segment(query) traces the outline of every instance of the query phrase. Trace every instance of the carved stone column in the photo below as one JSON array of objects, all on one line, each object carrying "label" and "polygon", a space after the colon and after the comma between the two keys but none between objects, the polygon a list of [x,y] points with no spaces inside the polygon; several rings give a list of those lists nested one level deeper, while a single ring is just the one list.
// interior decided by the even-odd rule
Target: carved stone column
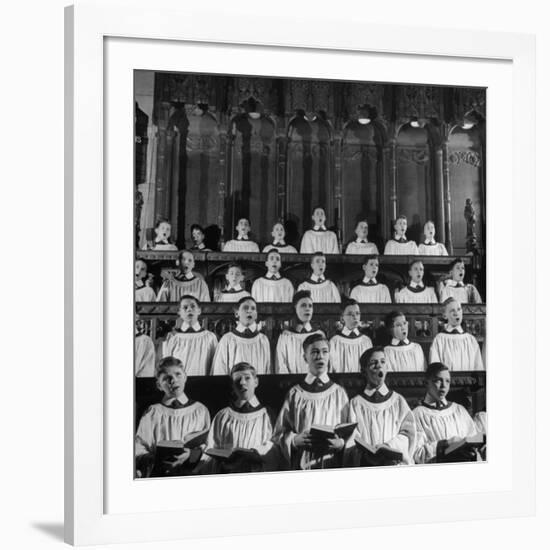
[{"label": "carved stone column", "polygon": [[451,196],[450,181],[449,158],[448,141],[450,129],[446,124],[444,131],[442,146],[443,176],[444,198],[445,239],[445,244],[449,255],[453,255],[454,253],[452,232],[451,225]]}]

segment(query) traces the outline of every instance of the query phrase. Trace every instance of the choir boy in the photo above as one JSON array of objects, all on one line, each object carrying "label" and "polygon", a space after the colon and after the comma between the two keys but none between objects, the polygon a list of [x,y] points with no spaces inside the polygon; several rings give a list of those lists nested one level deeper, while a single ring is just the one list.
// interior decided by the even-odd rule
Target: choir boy
[{"label": "choir boy", "polygon": [[[135,439],[135,450],[137,477],[146,477],[150,474],[157,446],[160,441],[182,442],[187,435],[210,429],[210,416],[207,408],[202,404],[189,398],[184,392],[186,380],[185,370],[180,360],[173,357],[166,357],[159,362],[156,378],[157,388],[164,393],[161,402],[150,406],[143,415],[139,423]],[[175,475],[189,472],[200,457],[200,452],[196,453],[196,449],[184,449],[181,454],[177,455],[171,463],[162,465],[163,469]]]},{"label": "choir boy", "polygon": [[[357,422],[355,436],[358,437],[376,450],[383,448],[401,454],[401,462],[408,464],[412,463],[413,453],[415,446],[415,424],[413,415],[404,397],[388,388],[385,382],[387,365],[384,349],[377,346],[369,349],[360,357],[360,364],[361,372],[366,380],[365,390],[350,401],[350,422]],[[348,440],[346,452],[346,463],[351,466],[357,466],[365,464],[362,450],[353,437]]]},{"label": "choir boy", "polygon": [[330,371],[338,373],[359,371],[359,360],[362,354],[368,349],[372,347],[372,340],[366,335],[361,333],[359,330],[361,323],[361,314],[359,305],[357,301],[352,299],[347,299],[342,303],[341,312],[341,319],[344,327],[330,339]]},{"label": "choir boy", "polygon": [[443,314],[446,321],[443,331],[438,333],[435,337],[430,348],[429,359],[430,363],[439,362],[448,366],[451,371],[484,370],[481,352],[478,342],[473,335],[464,331],[462,327],[463,312],[460,302],[453,298],[449,298],[443,303],[444,310]]},{"label": "choir boy", "polygon": [[277,451],[272,441],[272,423],[267,409],[259,401],[255,394],[259,382],[256,370],[250,363],[241,362],[234,365],[231,369],[233,400],[231,405],[219,411],[213,419],[206,445],[207,449],[221,449],[228,450],[238,448],[252,451],[250,456],[236,454],[228,460],[222,460],[205,455],[204,473],[218,473],[243,472],[273,470],[277,469]]},{"label": "choir boy", "polygon": [[399,216],[396,220],[394,226],[394,237],[387,242],[385,246],[384,255],[418,255],[418,249],[417,245],[414,241],[410,241],[406,238],[407,224],[407,220],[406,216]]},{"label": "choir boy", "polygon": [[205,240],[205,233],[203,227],[197,224],[192,224],[190,230],[191,228],[191,234],[193,245],[191,248],[192,251],[204,251],[202,252],[211,251],[206,246],[204,242]]},{"label": "choir boy", "polygon": [[[415,418],[417,431],[417,444],[414,456],[415,463],[435,462],[445,447],[454,442],[463,438],[476,435],[478,431],[474,422],[465,408],[457,403],[451,402],[446,399],[451,383],[451,374],[448,367],[439,362],[429,364],[425,374],[427,392],[422,403],[414,409],[413,413]],[[474,453],[472,459],[476,458]]]},{"label": "choir boy", "polygon": [[311,324],[314,310],[314,306],[311,294],[308,290],[301,290],[296,292],[292,300],[292,304],[295,311],[296,322],[294,328],[290,327],[286,328],[281,334],[278,339],[276,349],[276,374],[285,374],[308,373],[308,365],[304,357],[303,348],[303,344],[306,338],[312,334],[318,334],[324,336],[323,331],[314,329]]},{"label": "choir boy", "polygon": [[204,376],[210,373],[213,358],[217,344],[217,339],[214,333],[204,329],[200,323],[201,307],[199,302],[194,296],[186,295],[181,298],[178,314],[182,322],[181,326],[168,334],[162,348],[163,357],[172,356],[181,360],[187,376]]},{"label": "choir boy", "polygon": [[264,247],[263,252],[265,253],[274,248],[276,248],[281,254],[297,253],[296,248],[286,243],[285,239],[286,237],[286,233],[283,223],[278,222],[273,225],[271,234],[273,239],[272,242]]},{"label": "choir boy", "polygon": [[391,303],[391,297],[390,292],[387,286],[378,282],[376,277],[379,270],[379,261],[378,256],[366,256],[365,261],[362,266],[364,274],[363,280],[351,290],[350,297],[360,303]]},{"label": "choir boy", "polygon": [[177,251],[177,246],[172,242],[171,237],[171,224],[166,220],[159,220],[156,224],[154,229],[155,235],[154,240],[152,244],[148,243],[144,248],[159,251]]},{"label": "choir boy", "polygon": [[135,336],[135,356],[134,360],[135,364],[135,377],[155,377],[155,367],[156,359],[154,342],[146,332],[146,327],[143,320],[137,320],[135,324],[136,325]]},{"label": "choir boy", "polygon": [[338,436],[319,441],[311,430],[314,425],[320,425],[332,427],[348,421],[348,412],[349,402],[345,390],[330,379],[327,373],[329,358],[329,344],[325,336],[312,333],[303,343],[304,356],[309,371],[304,380],[290,389],[286,397],[276,423],[274,439],[280,446],[283,455],[290,469],[315,469],[341,466],[345,440]]},{"label": "choir boy", "polygon": [[421,260],[415,260],[409,264],[408,274],[409,274],[410,281],[408,285],[395,293],[395,299],[396,303],[438,303],[434,288],[426,286],[423,281],[424,271],[424,266]]},{"label": "choir boy", "polygon": [[355,229],[356,239],[348,244],[345,251],[345,254],[378,255],[379,253],[377,246],[373,243],[367,241],[368,231],[368,222],[365,220],[361,220],[357,222]]},{"label": "choir boy", "polygon": [[237,302],[242,298],[251,295],[243,286],[244,276],[242,268],[239,264],[230,264],[225,275],[226,282],[227,284],[215,298],[217,302]]},{"label": "choir boy", "polygon": [[409,324],[404,314],[399,311],[393,311],[386,316],[385,325],[391,336],[391,343],[384,348],[388,371],[393,372],[424,372],[426,365],[426,360],[422,348],[418,343],[412,342],[408,339]]},{"label": "choir boy", "polygon": [[300,253],[313,253],[320,251],[326,254],[339,254],[338,238],[334,232],[327,230],[325,225],[326,217],[324,209],[318,206],[313,212],[312,219],[314,225],[312,229],[306,231],[302,238],[300,249]]},{"label": "choir boy", "polygon": [[247,362],[255,366],[257,374],[271,374],[269,341],[265,334],[261,333],[257,321],[258,314],[256,301],[251,297],[244,297],[235,304],[235,315],[238,321],[235,329],[223,335],[217,346],[213,361],[212,375],[229,375],[233,365],[240,362]]},{"label": "choir boy", "polygon": [[258,302],[291,302],[294,292],[294,288],[290,280],[281,276],[280,271],[282,266],[280,252],[276,249],[271,249],[267,254],[265,264],[267,271],[264,276],[254,281],[251,292],[253,298]]},{"label": "choir boy", "polygon": [[424,228],[424,235],[425,239],[424,242],[419,245],[418,249],[420,255],[448,256],[448,253],[444,244],[435,241],[435,225],[433,221],[430,220],[425,223]]},{"label": "choir boy", "polygon": [[236,226],[237,235],[236,239],[233,239],[226,242],[223,249],[224,252],[259,252],[259,248],[257,243],[249,239],[249,234],[251,229],[249,220],[246,218],[240,218]]},{"label": "choir boy", "polygon": [[201,302],[210,302],[209,289],[204,279],[193,272],[195,265],[195,261],[192,253],[187,250],[179,251],[178,260],[179,272],[174,275],[170,275],[163,283],[157,297],[157,302],[177,302],[185,295],[190,295],[194,296]]},{"label": "choir boy", "polygon": [[338,289],[332,281],[326,278],[324,274],[326,269],[326,258],[323,252],[316,252],[311,259],[312,275],[298,286],[298,290],[309,290],[314,303],[341,303],[341,298]]},{"label": "choir boy", "polygon": [[448,298],[453,298],[457,300],[461,303],[482,303],[481,297],[474,284],[464,283],[464,279],[466,271],[464,261],[457,257],[450,265],[449,270],[449,278],[444,281],[440,291],[440,299],[441,303],[445,302]]},{"label": "choir boy", "polygon": [[151,279],[147,273],[147,263],[139,258],[135,263],[135,302],[152,302],[156,301],[156,294],[151,286]]}]

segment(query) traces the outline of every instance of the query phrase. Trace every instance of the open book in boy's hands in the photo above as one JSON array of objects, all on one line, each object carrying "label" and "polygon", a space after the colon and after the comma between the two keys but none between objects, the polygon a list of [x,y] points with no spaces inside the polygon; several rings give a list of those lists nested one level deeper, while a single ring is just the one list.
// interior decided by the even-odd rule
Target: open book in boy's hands
[{"label": "open book in boy's hands", "polygon": [[440,448],[440,456],[437,458],[441,461],[455,462],[462,461],[473,461],[477,460],[477,455],[476,450],[486,444],[486,437],[482,434],[478,434],[468,437],[459,439],[447,445]]},{"label": "open book in boy's hands", "polygon": [[352,434],[358,423],[342,423],[335,426],[320,425],[316,424],[312,425],[309,431],[311,437],[326,440],[338,437],[347,440]]},{"label": "open book in boy's hands", "polygon": [[390,465],[397,464],[403,461],[403,454],[399,451],[386,446],[377,446],[370,444],[365,440],[357,435],[355,441],[357,447],[362,453],[366,465],[377,466]]},{"label": "open book in boy's hands", "polygon": [[206,443],[209,431],[209,429],[199,431],[191,432],[185,436],[183,440],[183,444],[185,448],[192,449],[200,446]]},{"label": "open book in boy's hands", "polygon": [[219,459],[223,461],[227,461],[242,460],[261,463],[263,460],[261,456],[256,449],[249,449],[237,447],[228,449],[214,448],[206,449],[205,454],[211,457]]}]

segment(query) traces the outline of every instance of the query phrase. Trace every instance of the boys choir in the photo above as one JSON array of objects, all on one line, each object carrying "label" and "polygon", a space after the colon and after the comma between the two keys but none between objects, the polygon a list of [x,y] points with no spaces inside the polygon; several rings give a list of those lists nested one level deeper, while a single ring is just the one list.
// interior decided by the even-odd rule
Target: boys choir
[{"label": "boys choir", "polygon": [[[135,302],[156,301],[179,302],[177,327],[155,348],[142,320],[136,320],[135,377],[155,377],[157,388],[163,392],[162,401],[149,407],[140,419],[135,439],[136,472],[139,477],[326,468],[478,460],[485,456],[486,413],[477,413],[475,421],[462,406],[446,400],[453,371],[484,370],[479,342],[462,328],[462,303],[481,303],[481,298],[475,286],[464,283],[465,265],[459,258],[450,265],[449,278],[436,288],[425,286],[423,260],[414,260],[409,266],[409,284],[394,294],[394,303],[443,303],[444,330],[435,336],[429,351],[429,364],[420,345],[410,340],[406,315],[393,310],[384,321],[389,340],[385,347],[375,346],[363,330],[359,303],[393,303],[389,288],[377,280],[379,268],[378,248],[367,240],[369,224],[361,219],[355,229],[357,239],[347,245],[345,254],[364,254],[363,279],[347,296],[341,296],[335,284],[325,276],[327,254],[339,253],[336,234],[326,229],[324,209],[316,208],[312,214],[313,227],[304,234],[299,252],[311,254],[311,276],[296,288],[281,273],[281,255],[298,252],[286,243],[284,225],[274,224],[271,243],[264,247],[266,274],[252,283],[251,294],[245,289],[243,269],[239,264],[230,264],[225,274],[226,286],[212,297],[217,302],[233,302],[236,326],[219,339],[201,325],[201,302],[210,302],[210,291],[203,277],[194,272],[194,254],[185,250],[178,253],[179,272],[166,278],[156,294],[144,260],[135,263]],[[187,376],[230,375],[232,392],[229,405],[216,413],[211,423],[207,408],[184,393]],[[407,219],[401,215],[396,221],[394,238],[387,242],[384,254],[448,255],[444,245],[435,241],[435,227],[431,220],[424,225],[425,241],[419,245],[406,239]],[[292,303],[296,315],[278,337],[272,367],[270,342],[261,330],[257,303]],[[256,390],[264,374],[302,374],[304,378],[289,390],[276,417],[256,398]],[[386,385],[386,372],[424,372],[426,391],[423,401],[412,411],[404,397]],[[311,323],[317,303],[340,303],[341,320],[338,331],[330,339]],[[259,252],[259,245],[249,238],[250,224],[244,217],[236,225],[237,237],[225,244],[224,251]],[[350,400],[344,388],[330,378],[330,373],[359,373],[365,381],[364,390]],[[171,228],[167,221],[157,224],[152,250],[169,250]],[[194,250],[205,250],[203,229],[193,225]]]}]

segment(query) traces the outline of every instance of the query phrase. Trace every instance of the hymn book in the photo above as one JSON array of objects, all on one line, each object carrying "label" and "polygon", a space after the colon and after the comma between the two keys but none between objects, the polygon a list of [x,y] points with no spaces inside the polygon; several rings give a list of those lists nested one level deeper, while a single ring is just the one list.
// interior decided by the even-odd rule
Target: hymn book
[{"label": "hymn book", "polygon": [[391,448],[383,446],[377,448],[376,446],[370,444],[358,435],[355,439],[355,443],[362,453],[364,458],[368,465],[377,466],[388,465],[403,462],[403,455],[401,452]]},{"label": "hymn book", "polygon": [[219,459],[223,461],[243,460],[253,462],[261,462],[263,461],[261,456],[256,449],[249,449],[238,447],[230,448],[225,449],[219,448],[212,448],[206,449],[205,454],[211,457]]},{"label": "hymn book", "polygon": [[338,437],[347,440],[352,434],[358,423],[342,423],[335,426],[319,425],[316,424],[312,425],[309,431],[311,436],[314,438],[326,440]]}]

